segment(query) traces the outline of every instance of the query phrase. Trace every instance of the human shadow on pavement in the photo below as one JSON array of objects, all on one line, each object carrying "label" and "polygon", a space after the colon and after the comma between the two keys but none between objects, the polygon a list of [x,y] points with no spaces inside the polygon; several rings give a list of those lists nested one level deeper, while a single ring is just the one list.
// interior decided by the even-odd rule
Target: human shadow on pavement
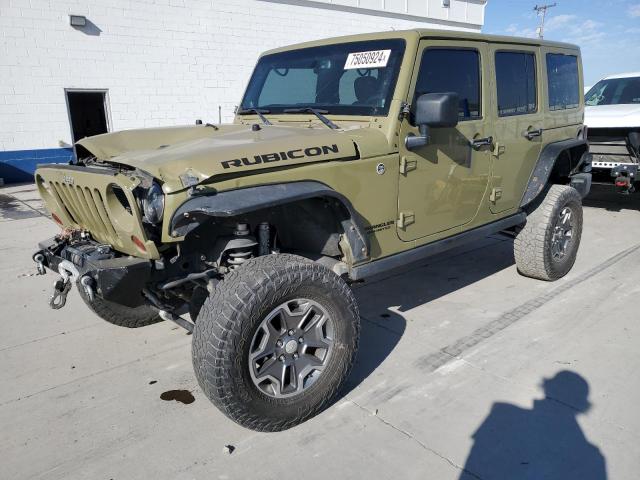
[{"label": "human shadow on pavement", "polygon": [[459,480],[485,479],[498,480],[607,480],[605,459],[599,449],[587,440],[576,419],[577,415],[587,412],[591,406],[588,399],[589,385],[583,377],[573,371],[559,371],[553,378],[543,380],[545,399],[535,400],[531,409],[522,408],[508,403],[495,403],[487,417],[472,437],[474,442]]}]

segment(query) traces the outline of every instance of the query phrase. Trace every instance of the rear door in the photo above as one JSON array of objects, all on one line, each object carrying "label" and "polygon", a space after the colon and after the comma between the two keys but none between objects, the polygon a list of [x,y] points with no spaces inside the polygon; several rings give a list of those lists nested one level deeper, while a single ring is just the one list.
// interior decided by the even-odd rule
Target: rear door
[{"label": "rear door", "polygon": [[493,213],[499,213],[518,207],[525,188],[541,151],[542,142],[545,135],[543,128],[544,122],[544,114],[540,99],[544,98],[542,87],[543,74],[540,49],[536,46],[500,44],[492,44],[489,48],[495,74],[492,90],[493,99],[492,110],[489,114],[492,118],[494,143],[492,155],[492,167],[490,201],[490,208]]}]

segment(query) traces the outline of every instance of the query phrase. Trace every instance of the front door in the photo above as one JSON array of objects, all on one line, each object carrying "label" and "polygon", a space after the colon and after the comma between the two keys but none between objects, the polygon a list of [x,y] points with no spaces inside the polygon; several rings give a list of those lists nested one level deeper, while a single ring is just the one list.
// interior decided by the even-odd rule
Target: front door
[{"label": "front door", "polygon": [[403,120],[400,130],[400,158],[398,235],[404,241],[410,241],[449,231],[455,232],[461,226],[470,222],[476,215],[487,187],[490,168],[490,147],[473,147],[471,142],[483,140],[491,134],[486,124],[484,108],[489,90],[488,69],[486,59],[488,48],[485,43],[479,42],[425,40],[421,42],[418,54],[419,68],[415,70],[407,102],[415,106],[416,97],[426,93],[457,92],[460,98],[459,123],[455,128],[432,128],[428,145],[409,151],[404,146],[404,140],[409,133],[418,134],[418,130],[411,118]]},{"label": "front door", "polygon": [[499,213],[519,207],[522,196],[541,151],[542,140],[544,135],[542,128],[544,119],[539,99],[543,98],[541,84],[542,72],[538,47],[532,46],[499,44],[490,47],[491,57],[496,75],[496,81],[492,89],[494,99],[492,111],[488,113],[494,126],[494,146],[491,183],[490,208],[493,213]]}]

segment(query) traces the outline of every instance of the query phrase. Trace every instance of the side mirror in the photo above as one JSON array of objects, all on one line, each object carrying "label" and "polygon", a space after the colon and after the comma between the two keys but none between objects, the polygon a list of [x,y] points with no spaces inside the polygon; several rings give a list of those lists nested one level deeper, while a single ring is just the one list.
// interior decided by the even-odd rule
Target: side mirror
[{"label": "side mirror", "polygon": [[427,145],[429,140],[429,128],[449,128],[454,127],[458,124],[459,94],[452,92],[438,93],[423,94],[417,99],[414,111],[415,122],[419,129],[419,136],[410,134],[406,137],[405,142],[406,148],[410,150]]}]

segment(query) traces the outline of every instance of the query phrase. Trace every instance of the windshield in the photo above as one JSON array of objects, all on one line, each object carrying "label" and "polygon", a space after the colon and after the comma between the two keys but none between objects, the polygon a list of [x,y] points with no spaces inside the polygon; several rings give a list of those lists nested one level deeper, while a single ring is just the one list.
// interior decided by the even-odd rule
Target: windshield
[{"label": "windshield", "polygon": [[392,39],[327,45],[277,53],[261,57],[249,82],[240,110],[259,109],[265,113],[282,113],[287,109],[309,107],[331,114],[358,115],[385,115],[388,111],[405,47],[404,40]]},{"label": "windshield", "polygon": [[586,105],[591,106],[625,104],[640,104],[640,77],[631,77],[627,78],[621,78],[602,80],[589,90],[585,97]]}]

